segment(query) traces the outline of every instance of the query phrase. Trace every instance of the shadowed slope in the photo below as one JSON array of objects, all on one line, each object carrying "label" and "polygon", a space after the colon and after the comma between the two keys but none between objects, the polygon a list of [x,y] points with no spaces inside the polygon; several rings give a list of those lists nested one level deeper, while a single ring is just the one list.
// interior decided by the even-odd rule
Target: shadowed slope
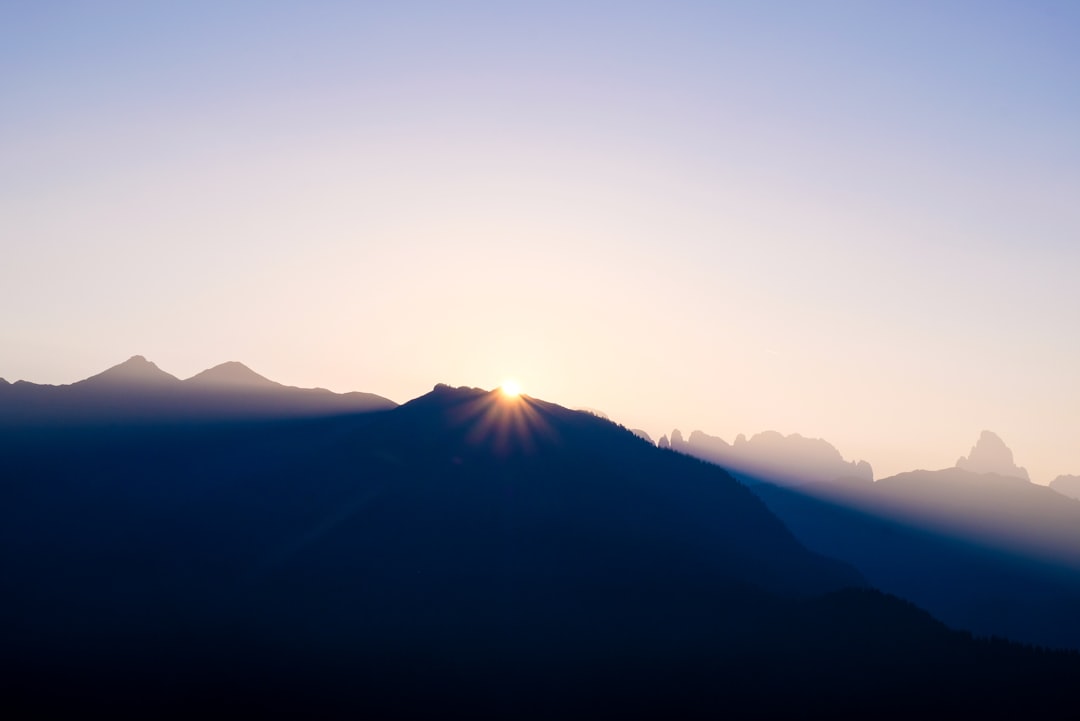
[{"label": "shadowed slope", "polygon": [[852,711],[901,714],[944,708],[1034,708],[1056,702],[1062,676],[1079,670],[1070,658],[972,642],[903,603],[870,591],[844,590],[863,581],[851,568],[806,551],[752,493],[714,466],[656,448],[608,421],[530,398],[444,387],[386,413],[272,423],[56,429],[25,444],[0,435],[0,451],[8,462],[0,508],[0,591],[20,624],[9,633],[0,657],[22,700],[66,699],[79,709],[135,704],[124,711],[162,710],[393,716],[457,712],[497,716],[701,716]]},{"label": "shadowed slope", "polygon": [[750,486],[806,545],[820,552],[853,563],[876,587],[911,599],[954,627],[1050,646],[1080,648],[1080,620],[1075,613],[1080,601],[1080,501],[1064,497],[1051,489],[1018,478],[953,469],[913,471],[868,484],[821,483],[786,489],[770,483]]},{"label": "shadowed slope", "polygon": [[[959,459],[958,467],[934,471],[914,471],[879,480],[837,477],[839,454],[825,443],[816,441],[826,452],[802,453],[785,438],[771,433],[777,457],[753,458],[734,450],[747,441],[733,445],[697,432],[686,442],[673,432],[671,448],[714,461],[737,474],[809,548],[852,563],[877,587],[912,600],[955,627],[1055,647],[1080,648],[1080,619],[1074,610],[1080,605],[1080,503],[1049,488],[1028,482],[1026,471],[1014,463],[1012,453],[997,435],[985,430],[967,457]],[[972,472],[971,467],[998,470],[994,473]],[[803,457],[806,469],[794,462]]]},{"label": "shadowed slope", "polygon": [[926,524],[880,504],[861,504],[853,499],[823,492],[822,488],[789,488],[763,482],[751,487],[809,548],[852,563],[876,587],[911,600],[952,626],[986,636],[998,636],[1051,647],[1080,648],[1080,620],[1075,612],[1080,605],[1080,573],[1012,550],[988,545],[952,527]]}]

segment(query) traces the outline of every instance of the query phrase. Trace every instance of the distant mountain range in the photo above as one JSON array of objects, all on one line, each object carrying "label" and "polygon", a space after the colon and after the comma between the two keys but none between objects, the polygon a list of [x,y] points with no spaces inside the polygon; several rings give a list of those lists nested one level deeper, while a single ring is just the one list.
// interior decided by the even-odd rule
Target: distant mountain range
[{"label": "distant mountain range", "polygon": [[1000,635],[1042,645],[1080,647],[1080,542],[1080,476],[1061,476],[1048,487],[1031,483],[1027,471],[1015,463],[1012,452],[998,435],[984,430],[967,455],[960,457],[955,468],[904,473],[874,482],[869,463],[844,461],[838,450],[824,440],[767,431],[748,439],[740,434],[733,444],[695,430],[686,441],[677,429],[657,445],[719,465],[749,486],[810,548],[853,564],[877,587],[912,600],[954,626],[989,635]]},{"label": "distant mountain range", "polygon": [[194,420],[309,416],[391,409],[396,406],[394,402],[375,394],[355,392],[340,394],[324,389],[305,389],[282,385],[260,375],[238,362],[223,363],[185,380],[173,376],[139,355],[91,377],[69,385],[53,386],[24,382],[0,383],[0,426],[31,426],[36,424],[113,422],[120,419],[171,420]]},{"label": "distant mountain range", "polygon": [[[4,473],[0,501],[0,592],[11,620],[0,653],[6,707],[44,715],[107,710],[113,715],[191,714],[404,717],[459,714],[505,718],[777,716],[909,717],[956,709],[977,713],[1048,713],[1071,701],[1080,658],[978,639],[950,630],[910,604],[867,588],[866,573],[807,548],[756,495],[717,466],[663,450],[605,419],[527,397],[444,386],[398,407],[371,412],[282,415],[229,415],[220,399],[281,390],[231,364],[182,382],[139,360],[84,382],[109,391],[89,398],[126,398],[141,388],[225,388],[205,419],[148,404],[96,424],[46,423],[0,433]],[[152,410],[184,424],[146,422]]]},{"label": "distant mountain range", "polygon": [[1043,645],[1080,648],[1080,619],[1074,610],[1080,606],[1080,501],[1065,497],[1054,489],[1029,482],[1025,470],[1013,464],[1012,453],[998,436],[985,430],[971,452],[953,468],[934,471],[917,470],[867,483],[820,482],[796,484],[777,482],[774,477],[749,485],[803,542],[815,550],[852,563],[877,587],[911,599],[950,624],[984,634],[1005,636]]},{"label": "distant mountain range", "polygon": [[730,444],[718,437],[708,435],[701,431],[693,431],[686,441],[678,429],[671,432],[671,437],[663,436],[657,444],[662,448],[669,448],[719,465],[747,481],[769,480],[785,485],[794,485],[842,480],[868,483],[874,480],[872,467],[866,461],[846,462],[835,447],[821,439],[806,438],[798,434],[785,435],[770,430],[748,438],[741,434]]}]

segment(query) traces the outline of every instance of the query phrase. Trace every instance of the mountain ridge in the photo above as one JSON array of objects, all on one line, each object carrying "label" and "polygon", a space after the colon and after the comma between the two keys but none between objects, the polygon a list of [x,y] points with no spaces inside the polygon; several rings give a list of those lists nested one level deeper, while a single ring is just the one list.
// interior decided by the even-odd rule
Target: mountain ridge
[{"label": "mountain ridge", "polygon": [[147,708],[268,710],[311,716],[314,709],[374,716],[430,716],[449,707],[497,717],[595,717],[598,709],[648,717],[715,717],[718,712],[766,716],[826,711],[863,716],[885,704],[900,717],[953,704],[993,709],[1006,702],[1030,709],[1058,702],[1078,666],[1070,657],[980,641],[947,628],[911,604],[871,589],[852,566],[809,549],[751,490],[711,463],[659,449],[615,423],[535,398],[439,384],[431,392],[385,412],[301,418],[198,423],[183,427],[122,421],[90,429],[46,427],[28,444],[15,434],[0,434],[8,503],[0,504],[0,567],[6,603],[21,618],[0,649],[0,670],[17,683],[8,704],[24,701],[38,710],[74,697],[80,710],[128,699],[143,718]]},{"label": "mountain ridge", "polygon": [[845,461],[838,450],[824,439],[805,437],[797,433],[785,435],[775,431],[764,431],[749,437],[739,434],[731,445],[719,437],[695,429],[686,440],[679,430],[675,428],[670,437],[662,436],[660,445],[724,467],[748,482],[765,479],[786,485],[835,481],[845,479],[868,483],[873,481],[873,469],[867,461]]},{"label": "mountain ridge", "polygon": [[93,376],[66,385],[47,385],[20,381],[0,386],[0,425],[13,426],[49,423],[99,423],[138,418],[148,422],[250,417],[286,417],[388,410],[398,405],[387,398],[368,392],[335,393],[326,389],[288,387],[264,377],[237,361],[222,363],[183,380],[164,371],[143,356],[136,355]]}]

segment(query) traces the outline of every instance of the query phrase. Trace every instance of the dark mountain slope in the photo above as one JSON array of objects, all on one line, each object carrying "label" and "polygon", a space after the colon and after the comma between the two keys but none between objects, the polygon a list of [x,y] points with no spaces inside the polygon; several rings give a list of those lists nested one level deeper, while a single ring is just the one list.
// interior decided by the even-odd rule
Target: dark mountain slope
[{"label": "dark mountain slope", "polygon": [[997,635],[1047,646],[1080,648],[1080,573],[1077,569],[1080,504],[1020,479],[950,469],[934,472],[913,472],[865,485],[822,484],[790,488],[764,482],[750,486],[808,547],[855,565],[874,586],[916,602],[952,626],[984,635]]},{"label": "dark mountain slope", "polygon": [[[672,441],[672,449],[699,456],[711,448],[708,458],[729,470],[754,491],[809,548],[853,564],[876,587],[914,601],[954,627],[1054,647],[1080,648],[1080,619],[1074,610],[1080,605],[1080,503],[1028,480],[1026,471],[1014,463],[1012,452],[997,435],[984,430],[976,444],[955,468],[904,473],[874,482],[815,473],[814,454],[802,454],[810,470],[801,470],[797,461],[785,471],[777,461],[761,461],[749,469],[732,447],[720,440],[695,433],[691,443]],[[797,456],[785,452],[778,443],[776,451],[793,462]]]},{"label": "dark mountain slope", "polygon": [[712,465],[658,449],[605,420],[527,398],[512,401],[479,390],[442,388],[391,411],[306,420],[43,429],[0,438],[4,475],[0,500],[0,593],[13,620],[1,651],[8,704],[56,712],[108,708],[117,713],[223,713],[406,717],[463,712],[476,716],[701,716],[828,712],[903,716],[933,710],[1049,710],[1066,696],[1064,679],[1080,671],[1075,658],[974,641],[949,630],[904,602],[867,590],[844,590],[863,581],[848,567],[807,552],[753,494]]}]

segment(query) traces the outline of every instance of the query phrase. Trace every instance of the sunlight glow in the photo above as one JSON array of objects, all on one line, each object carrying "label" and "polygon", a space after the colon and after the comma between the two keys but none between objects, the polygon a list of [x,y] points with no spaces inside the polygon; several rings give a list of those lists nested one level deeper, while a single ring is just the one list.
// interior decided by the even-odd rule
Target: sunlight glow
[{"label": "sunlight glow", "polygon": [[500,384],[500,389],[503,395],[510,397],[516,397],[520,395],[521,391],[520,384],[516,381],[512,379],[507,379]]}]

